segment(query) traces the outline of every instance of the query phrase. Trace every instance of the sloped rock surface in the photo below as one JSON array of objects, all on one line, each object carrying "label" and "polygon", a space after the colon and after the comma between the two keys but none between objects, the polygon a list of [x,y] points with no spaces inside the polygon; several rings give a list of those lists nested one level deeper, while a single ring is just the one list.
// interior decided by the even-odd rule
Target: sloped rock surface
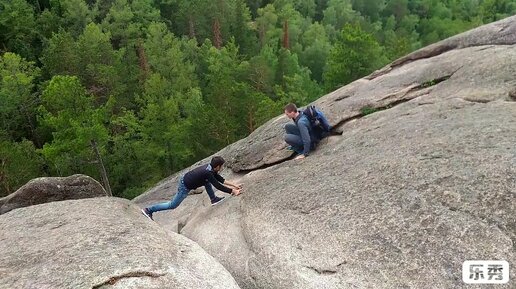
[{"label": "sloped rock surface", "polygon": [[126,200],[105,197],[101,198],[55,202],[18,209],[0,216],[0,288],[86,288],[90,289],[107,288],[239,288],[232,276],[214,259],[195,243],[180,235],[168,232],[142,215],[136,207]]}]

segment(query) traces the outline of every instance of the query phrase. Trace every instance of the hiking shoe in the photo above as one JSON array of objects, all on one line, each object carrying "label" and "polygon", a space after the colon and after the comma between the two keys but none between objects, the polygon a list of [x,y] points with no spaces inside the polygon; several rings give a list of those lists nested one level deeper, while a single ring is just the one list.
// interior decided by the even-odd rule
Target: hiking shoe
[{"label": "hiking shoe", "polygon": [[286,149],[289,151],[290,151],[294,152],[298,154],[302,154],[302,150],[300,150],[292,146],[288,146]]},{"label": "hiking shoe", "polygon": [[153,220],[152,213],[153,212],[151,212],[146,208],[145,208],[141,210],[142,214],[144,215],[151,220]]},{"label": "hiking shoe", "polygon": [[215,197],[215,198],[211,200],[211,205],[213,206],[220,203],[224,200],[225,200],[225,197]]}]

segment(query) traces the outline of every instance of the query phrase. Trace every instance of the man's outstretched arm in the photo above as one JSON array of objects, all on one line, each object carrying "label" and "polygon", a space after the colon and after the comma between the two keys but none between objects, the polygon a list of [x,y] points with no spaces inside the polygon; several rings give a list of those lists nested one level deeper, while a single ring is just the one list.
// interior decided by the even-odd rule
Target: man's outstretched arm
[{"label": "man's outstretched arm", "polygon": [[229,194],[233,193],[233,191],[232,189],[221,184],[213,174],[210,174],[208,177],[208,181],[216,188],[219,190]]},{"label": "man's outstretched arm", "polygon": [[224,181],[223,184],[236,189],[240,189],[242,188],[242,184],[235,184],[231,182],[227,181]]}]

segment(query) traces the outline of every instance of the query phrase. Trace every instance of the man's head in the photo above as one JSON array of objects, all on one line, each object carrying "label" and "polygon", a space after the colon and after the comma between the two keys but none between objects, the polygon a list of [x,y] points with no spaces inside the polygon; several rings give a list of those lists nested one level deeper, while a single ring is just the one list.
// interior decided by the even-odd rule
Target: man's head
[{"label": "man's head", "polygon": [[284,112],[287,117],[291,119],[295,119],[298,115],[299,113],[297,107],[294,103],[290,103],[286,105],[284,109]]},{"label": "man's head", "polygon": [[222,157],[218,156],[214,156],[216,157],[213,157],[210,163],[211,166],[214,171],[217,172],[221,171],[225,162],[225,161]]}]

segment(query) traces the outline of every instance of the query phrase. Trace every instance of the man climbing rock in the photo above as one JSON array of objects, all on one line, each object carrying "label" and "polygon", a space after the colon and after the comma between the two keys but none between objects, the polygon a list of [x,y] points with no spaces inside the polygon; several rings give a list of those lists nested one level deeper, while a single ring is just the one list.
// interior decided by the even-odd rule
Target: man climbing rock
[{"label": "man climbing rock", "polygon": [[299,111],[297,107],[294,103],[290,103],[284,107],[284,112],[286,116],[294,121],[294,124],[289,124],[285,125],[285,129],[286,133],[284,139],[290,146],[290,148],[298,154],[294,159],[302,159],[308,156],[309,152],[314,149],[319,141],[325,137],[328,136],[332,128],[323,113],[314,106],[309,106],[303,111]]},{"label": "man climbing rock", "polygon": [[241,184],[234,184],[224,179],[219,173],[223,170],[223,166],[225,161],[221,156],[214,156],[209,164],[200,166],[188,172],[180,178],[178,185],[178,190],[174,197],[171,201],[157,204],[142,209],[142,213],[150,219],[153,220],[152,216],[156,211],[176,209],[187,196],[190,190],[193,190],[199,187],[204,186],[210,198],[212,205],[216,205],[225,199],[225,197],[217,197],[214,192],[212,185],[216,187],[219,190],[237,196],[241,193]]}]

